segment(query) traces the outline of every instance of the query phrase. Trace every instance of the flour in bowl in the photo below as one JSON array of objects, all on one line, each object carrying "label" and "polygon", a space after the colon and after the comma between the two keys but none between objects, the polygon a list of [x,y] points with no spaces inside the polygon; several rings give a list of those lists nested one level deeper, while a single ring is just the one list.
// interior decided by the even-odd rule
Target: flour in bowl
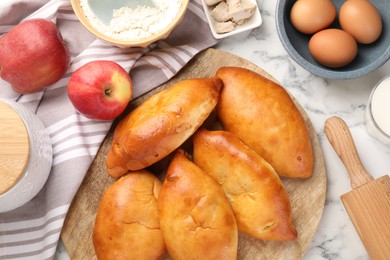
[{"label": "flour in bowl", "polygon": [[148,6],[137,6],[136,8],[122,7],[113,11],[113,18],[108,26],[101,22],[95,15],[88,4],[88,0],[80,0],[80,5],[85,15],[90,22],[92,26],[105,35],[115,39],[124,40],[139,40],[162,32],[175,18],[178,14],[182,4],[182,0],[152,0],[154,7]]}]

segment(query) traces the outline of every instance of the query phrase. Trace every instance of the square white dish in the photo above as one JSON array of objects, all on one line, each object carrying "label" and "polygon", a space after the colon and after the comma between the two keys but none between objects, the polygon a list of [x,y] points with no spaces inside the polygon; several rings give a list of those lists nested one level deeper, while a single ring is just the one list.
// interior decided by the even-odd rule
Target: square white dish
[{"label": "square white dish", "polygon": [[245,31],[253,29],[260,26],[262,23],[262,19],[259,8],[257,2],[257,0],[251,0],[256,6],[255,12],[244,24],[240,25],[236,25],[233,31],[221,34],[216,32],[216,23],[217,23],[211,15],[212,9],[213,11],[213,6],[208,6],[205,1],[206,0],[202,0],[203,9],[204,9],[210,28],[213,35],[216,39],[220,39],[234,35]]}]

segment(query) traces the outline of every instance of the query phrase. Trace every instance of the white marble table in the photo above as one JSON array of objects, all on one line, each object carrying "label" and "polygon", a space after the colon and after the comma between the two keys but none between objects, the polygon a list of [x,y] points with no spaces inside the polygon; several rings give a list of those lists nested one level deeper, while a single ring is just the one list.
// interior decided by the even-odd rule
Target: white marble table
[{"label": "white marble table", "polygon": [[[242,57],[254,63],[269,73],[288,89],[305,109],[313,124],[320,139],[326,166],[328,182],[326,201],[322,218],[311,245],[304,258],[308,260],[335,259],[368,259],[368,256],[340,200],[341,195],[351,190],[347,171],[325,137],[323,130],[323,124],[328,117],[335,115],[342,117],[349,126],[356,143],[356,147],[367,170],[376,178],[386,174],[390,174],[390,148],[368,135],[365,127],[364,114],[369,95],[374,85],[383,77],[390,74],[390,61],[376,71],[364,77],[351,80],[326,80],[309,73],[293,61],[284,49],[277,35],[275,23],[275,11],[276,1],[258,1],[264,23],[260,27],[250,32],[246,32],[223,40],[215,47]],[[70,259],[60,241],[56,256],[58,260]]]}]

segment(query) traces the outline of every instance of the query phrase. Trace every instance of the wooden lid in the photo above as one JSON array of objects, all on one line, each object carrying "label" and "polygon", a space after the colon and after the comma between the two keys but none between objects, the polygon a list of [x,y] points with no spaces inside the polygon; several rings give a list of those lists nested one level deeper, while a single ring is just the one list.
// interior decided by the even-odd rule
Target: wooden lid
[{"label": "wooden lid", "polygon": [[13,108],[0,100],[0,196],[14,185],[24,173],[29,157],[29,140],[27,130],[22,119]]}]

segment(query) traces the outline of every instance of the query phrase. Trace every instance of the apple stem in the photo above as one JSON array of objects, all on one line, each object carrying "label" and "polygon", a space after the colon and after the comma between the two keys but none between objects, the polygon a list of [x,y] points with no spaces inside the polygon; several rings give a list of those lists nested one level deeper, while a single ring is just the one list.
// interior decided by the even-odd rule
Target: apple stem
[{"label": "apple stem", "polygon": [[112,89],[108,88],[105,88],[104,92],[106,96],[110,96],[112,92]]}]

